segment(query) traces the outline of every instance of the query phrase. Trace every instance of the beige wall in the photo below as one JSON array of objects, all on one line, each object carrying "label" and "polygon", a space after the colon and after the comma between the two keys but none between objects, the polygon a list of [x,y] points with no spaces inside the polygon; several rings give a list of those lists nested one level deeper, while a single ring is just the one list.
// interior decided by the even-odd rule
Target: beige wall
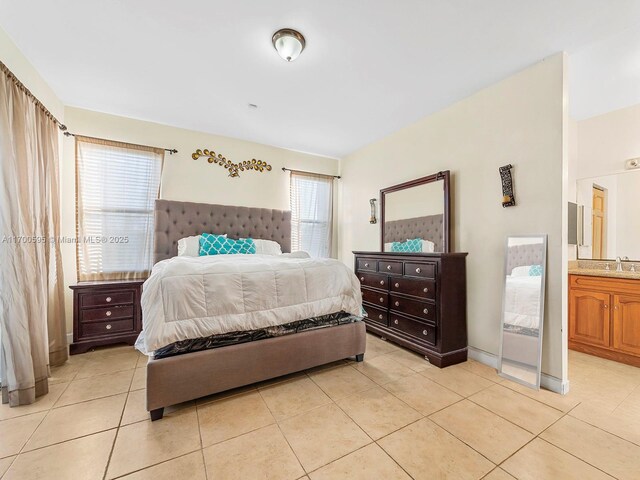
[{"label": "beige wall", "polygon": [[[289,209],[289,175],[280,169],[284,167],[338,175],[339,164],[337,160],[205,133],[186,130],[159,124],[74,108],[66,107],[65,120],[70,131],[82,135],[140,144],[177,149],[179,154],[166,155],[162,179],[161,197],[166,199],[283,209]],[[65,185],[62,202],[63,235],[75,236],[75,140],[67,137],[64,142],[63,169],[63,181]],[[257,158],[270,163],[274,169],[270,172],[241,172],[240,178],[230,178],[224,169],[214,164],[209,164],[204,158],[194,161],[190,155],[198,148],[209,148],[235,162]],[[65,244],[63,251],[65,282],[68,286],[76,282],[75,246]],[[72,298],[69,290],[67,294],[67,306],[68,330],[71,331]]]},{"label": "beige wall", "polygon": [[624,170],[624,164],[626,160],[640,156],[640,104],[627,108],[615,111],[578,122],[577,129],[577,140],[578,160],[577,175],[578,179],[601,176],[619,172]]},{"label": "beige wall", "polygon": [[[381,188],[446,169],[452,171],[452,199],[453,245],[455,250],[468,252],[468,323],[469,345],[492,354],[499,352],[505,237],[510,234],[545,233],[549,236],[547,296],[543,354],[543,372],[564,379],[562,328],[567,318],[562,306],[566,288],[566,237],[563,233],[563,184],[567,178],[566,158],[568,141],[563,135],[568,123],[565,106],[565,56],[558,54],[510,77],[448,108],[361,149],[342,160],[341,202],[339,223],[340,257],[346,264],[353,266],[352,250],[377,250],[379,245],[379,225],[369,225],[369,198],[376,197]],[[502,194],[498,167],[512,162],[517,206],[504,209],[501,205]]]}]

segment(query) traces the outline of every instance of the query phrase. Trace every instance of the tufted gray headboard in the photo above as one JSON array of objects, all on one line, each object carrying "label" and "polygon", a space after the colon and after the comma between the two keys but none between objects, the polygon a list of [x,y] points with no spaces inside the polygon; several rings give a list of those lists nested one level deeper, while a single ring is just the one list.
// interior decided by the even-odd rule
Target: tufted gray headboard
[{"label": "tufted gray headboard", "polygon": [[408,239],[420,238],[432,241],[435,245],[434,252],[443,252],[443,214],[437,214],[428,216],[418,217],[385,222],[384,237],[384,243],[405,241]]},{"label": "tufted gray headboard", "polygon": [[513,269],[520,266],[542,265],[544,253],[544,245],[540,243],[541,244],[534,244],[514,245],[508,247],[507,264],[507,275],[510,275]]},{"label": "tufted gray headboard", "polygon": [[165,200],[155,200],[154,263],[177,255],[177,242],[182,238],[203,233],[226,234],[231,238],[251,238],[277,241],[281,245],[283,253],[291,252],[291,212],[279,210],[249,207],[230,206]]}]

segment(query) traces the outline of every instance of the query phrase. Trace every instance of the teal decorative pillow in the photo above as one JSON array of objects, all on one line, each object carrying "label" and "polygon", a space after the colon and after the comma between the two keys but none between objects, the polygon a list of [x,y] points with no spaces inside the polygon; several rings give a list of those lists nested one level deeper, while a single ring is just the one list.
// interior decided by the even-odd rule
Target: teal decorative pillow
[{"label": "teal decorative pillow", "polygon": [[407,252],[409,253],[422,252],[422,239],[418,238],[414,239],[410,239],[404,242],[392,242],[391,249],[392,252]]},{"label": "teal decorative pillow", "polygon": [[529,270],[529,276],[541,276],[542,274],[542,266],[540,265],[532,265]]},{"label": "teal decorative pillow", "polygon": [[200,249],[199,250],[199,256],[233,254],[256,254],[256,247],[253,239],[249,238],[236,240],[225,237],[226,236],[204,233],[202,233],[199,240]]}]

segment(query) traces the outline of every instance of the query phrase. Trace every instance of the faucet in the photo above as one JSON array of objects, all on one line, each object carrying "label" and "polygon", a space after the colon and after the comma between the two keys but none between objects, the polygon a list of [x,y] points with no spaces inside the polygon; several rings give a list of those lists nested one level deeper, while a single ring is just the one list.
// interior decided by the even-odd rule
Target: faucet
[{"label": "faucet", "polygon": [[622,272],[623,270],[622,261],[620,256],[616,257],[616,271],[618,272]]}]

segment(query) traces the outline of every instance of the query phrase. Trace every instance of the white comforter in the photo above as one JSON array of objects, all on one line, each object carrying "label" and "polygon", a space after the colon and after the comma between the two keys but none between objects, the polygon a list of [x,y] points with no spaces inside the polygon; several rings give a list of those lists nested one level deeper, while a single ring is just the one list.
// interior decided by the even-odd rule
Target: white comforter
[{"label": "white comforter", "polygon": [[214,334],[263,328],[340,311],[360,316],[361,308],[361,296],[358,279],[343,263],[333,259],[296,258],[296,255],[220,255],[197,257],[176,257],[156,263],[149,279],[145,282],[141,301],[143,313],[143,330],[136,343],[136,348],[142,352],[151,355],[153,351],[176,341],[210,336]]},{"label": "white comforter", "polygon": [[504,322],[516,326],[531,328],[535,329],[539,327],[540,307],[540,298],[541,276],[507,276],[505,291],[505,315]]}]

